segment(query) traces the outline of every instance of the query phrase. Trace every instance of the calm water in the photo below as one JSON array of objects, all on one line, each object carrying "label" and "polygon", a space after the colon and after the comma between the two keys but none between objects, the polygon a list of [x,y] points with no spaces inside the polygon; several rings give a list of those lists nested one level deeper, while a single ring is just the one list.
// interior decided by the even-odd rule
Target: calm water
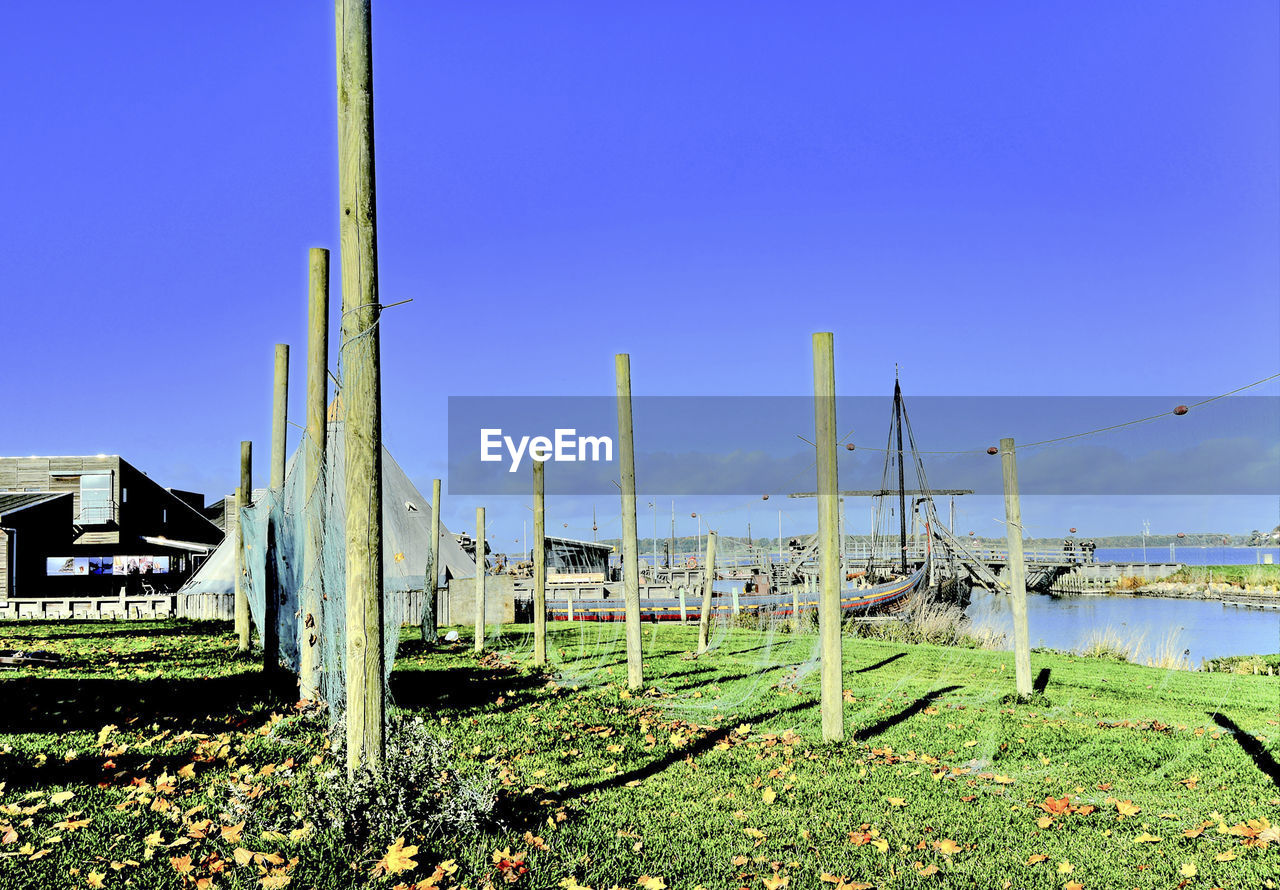
[{"label": "calm water", "polygon": [[[1116,595],[1096,595],[1056,599],[1046,595],[1028,593],[1028,621],[1031,645],[1071,651],[1083,647],[1095,631],[1100,632],[1111,626],[1124,639],[1144,638],[1141,657],[1160,646],[1168,634],[1177,633],[1177,650],[1189,649],[1188,660],[1197,668],[1201,659],[1232,655],[1280,653],[1280,611],[1226,606],[1219,602]],[[991,626],[1005,632],[1010,646],[1012,642],[1012,622],[1009,597],[975,589],[967,614],[980,626]]]},{"label": "calm water", "polygon": [[1170,546],[1147,546],[1145,561],[1143,557],[1143,548],[1098,548],[1095,555],[1098,562],[1176,562],[1188,565],[1252,565],[1265,561],[1266,554],[1270,554],[1274,563],[1280,564],[1280,547],[1227,547],[1175,546],[1171,557]]}]

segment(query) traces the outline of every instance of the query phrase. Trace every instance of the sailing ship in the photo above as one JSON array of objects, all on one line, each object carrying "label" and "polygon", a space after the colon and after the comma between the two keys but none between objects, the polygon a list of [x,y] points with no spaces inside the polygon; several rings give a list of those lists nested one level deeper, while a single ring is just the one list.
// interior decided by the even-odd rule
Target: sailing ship
[{"label": "sailing ship", "polygon": [[[876,496],[877,531],[885,516],[897,516],[897,557],[886,559],[890,547],[879,533],[875,533],[864,564],[859,571],[841,555],[841,611],[862,614],[901,608],[928,585],[933,573],[932,529],[938,527],[932,501],[903,403],[900,382],[895,379],[892,416],[881,491]],[[790,617],[797,608],[806,612],[818,608],[820,583],[817,567],[818,543],[817,534],[801,540],[793,539],[790,556],[775,560],[762,550],[756,550],[754,562],[745,573],[740,566],[719,571],[713,585],[711,615],[744,612],[779,618]],[[640,598],[640,619],[651,621],[700,620],[703,593],[700,588]],[[619,597],[593,597],[571,602],[548,603],[552,620],[617,621],[625,620],[625,605]],[[919,516],[924,526],[923,558],[917,567],[908,560],[906,460],[912,461],[919,487],[913,491],[912,514]],[[743,579],[743,593],[723,589],[726,581]],[[896,489],[887,486],[896,470]],[[896,511],[885,499],[896,496]]]}]

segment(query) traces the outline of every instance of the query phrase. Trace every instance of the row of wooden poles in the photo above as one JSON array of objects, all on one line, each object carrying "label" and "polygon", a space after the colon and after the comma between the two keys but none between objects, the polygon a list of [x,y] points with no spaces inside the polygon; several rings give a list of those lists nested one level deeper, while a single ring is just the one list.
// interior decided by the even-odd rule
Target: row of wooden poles
[{"label": "row of wooden poles", "polygon": [[[370,0],[335,0],[342,308],[341,343],[341,396],[344,422],[346,722],[348,770],[379,769],[383,761],[385,725],[384,680],[380,373],[379,302],[377,257]],[[329,251],[316,247],[310,251],[307,391],[307,448],[304,453],[305,491],[308,500],[320,493],[327,446],[326,417],[329,287]],[[308,510],[304,546],[304,582],[299,594],[299,685],[302,698],[318,697],[320,603],[322,596],[322,520],[315,508]],[[240,484],[235,496],[236,524],[235,626],[241,652],[251,648],[242,512],[252,499],[252,444],[241,442]],[[269,497],[278,503],[284,490],[287,399],[288,346],[276,346]],[[265,671],[279,671],[278,592],[265,585],[260,633]],[[268,516],[267,535],[276,533]]]},{"label": "row of wooden poles", "polygon": [[[345,454],[345,632],[347,769],[381,769],[385,743],[379,314],[373,119],[372,53],[369,0],[334,0],[337,40],[342,327],[341,359]],[[844,739],[841,640],[842,625],[833,334],[813,334],[814,389],[820,553],[821,724],[825,741]],[[629,355],[615,355],[622,512],[622,551],[628,687],[643,688],[634,450]],[[310,252],[306,477],[306,496],[317,493],[325,457],[329,254],[319,247]],[[1031,690],[1021,526],[1013,439],[1002,440],[1018,695],[1026,697]],[[314,511],[309,509],[304,558],[306,583],[300,594],[300,688],[303,698],[317,695],[316,617],[319,613],[321,533]],[[545,484],[543,463],[533,460],[534,520],[534,663],[546,664]],[[270,488],[275,499],[284,496],[288,347],[277,346]],[[266,669],[279,670],[278,594],[266,590],[261,631]],[[709,534],[697,654],[707,653],[717,535]],[[476,647],[484,646],[484,511],[477,509],[476,574]],[[437,573],[440,487],[433,485],[431,538],[424,599],[433,604]],[[243,584],[243,546],[237,546],[236,622],[240,649],[249,648],[249,612]],[[237,518],[252,496],[250,442],[242,443],[241,482],[236,498]]]},{"label": "row of wooden poles", "polygon": [[[819,554],[819,629],[821,660],[821,717],[823,738],[830,742],[844,739],[841,636],[843,623],[835,397],[833,333],[813,334],[813,351]],[[641,689],[644,683],[640,613],[635,473],[629,354],[615,355],[622,520],[622,554],[627,683],[631,690]],[[1005,496],[1010,585],[1013,603],[1016,690],[1025,699],[1032,692],[1022,534],[1014,439],[1004,438],[1000,445]],[[534,580],[533,614],[534,630],[533,662],[538,665],[546,664],[545,464],[535,456],[532,462],[534,527],[533,546]],[[709,529],[699,625],[698,656],[708,652],[717,534]],[[477,508],[475,650],[483,651],[485,627],[484,508]],[[799,621],[799,604],[793,604],[792,622]],[[434,590],[434,575],[428,575],[428,590]]]}]

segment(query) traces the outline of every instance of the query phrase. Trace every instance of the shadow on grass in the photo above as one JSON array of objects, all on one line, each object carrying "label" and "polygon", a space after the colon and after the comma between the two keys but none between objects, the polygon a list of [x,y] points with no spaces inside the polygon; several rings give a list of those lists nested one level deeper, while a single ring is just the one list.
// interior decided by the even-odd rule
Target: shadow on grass
[{"label": "shadow on grass", "polygon": [[[726,738],[734,731],[734,727],[726,726],[686,746],[676,749],[637,768],[613,775],[608,779],[599,780],[568,788],[560,797],[561,800],[571,800],[601,791],[625,786],[629,782],[642,781],[660,773],[676,763],[707,752]],[[756,723],[785,714],[816,707],[817,702],[806,702],[783,708],[765,710],[742,718],[742,722]]]},{"label": "shadow on grass", "polygon": [[1275,785],[1280,786],[1280,765],[1255,737],[1241,728],[1230,718],[1218,712],[1208,712],[1207,716],[1217,724],[1232,733],[1234,739],[1244,752],[1253,760],[1255,764]]},{"label": "shadow on grass", "polygon": [[1046,667],[1041,669],[1038,673],[1033,684],[1033,693],[1042,694],[1045,692],[1051,675],[1051,669]]},{"label": "shadow on grass", "polygon": [[[132,639],[152,637],[185,637],[204,634],[215,637],[230,636],[226,622],[208,621],[185,621],[179,624],[154,627],[142,627],[133,622],[126,626],[117,626],[120,622],[105,620],[78,621],[61,619],[39,620],[24,619],[3,625],[8,632],[0,635],[9,638],[43,638],[51,641],[65,639],[96,640],[123,637]],[[24,631],[43,631],[39,633],[20,633]]]},{"label": "shadow on grass", "polygon": [[211,678],[98,679],[31,677],[0,680],[0,699],[7,703],[0,711],[0,733],[35,733],[97,730],[110,722],[123,726],[132,721],[141,725],[158,724],[219,731],[235,727],[242,719],[246,726],[252,713],[296,701],[296,679],[285,673],[265,675],[257,670],[230,676]]},{"label": "shadow on grass", "polygon": [[862,668],[857,669],[854,673],[866,673],[886,666],[893,662],[906,656],[906,652],[901,652],[890,656],[880,661]]},{"label": "shadow on grass", "polygon": [[862,741],[876,736],[901,723],[923,710],[939,697],[947,693],[960,689],[958,685],[951,685],[934,690],[921,697],[907,707],[892,716],[884,718],[868,726],[855,731],[852,738],[856,741]]},{"label": "shadow on grass", "polygon": [[390,694],[398,708],[428,708],[434,713],[464,714],[482,710],[488,712],[511,711],[531,701],[544,686],[549,678],[540,674],[510,669],[473,667],[464,664],[438,670],[393,671],[390,680]]}]

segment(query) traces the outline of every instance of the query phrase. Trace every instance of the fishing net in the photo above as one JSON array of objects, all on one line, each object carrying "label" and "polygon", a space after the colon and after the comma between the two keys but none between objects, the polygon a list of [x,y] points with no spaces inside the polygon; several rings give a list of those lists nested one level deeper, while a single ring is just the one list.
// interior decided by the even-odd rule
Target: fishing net
[{"label": "fishing net", "polygon": [[[329,706],[334,720],[344,711],[346,695],[346,548],[345,445],[342,421],[329,421],[324,465],[313,488],[307,486],[306,459],[314,444],[306,434],[288,463],[283,490],[257,490],[254,503],[241,511],[245,551],[244,585],[253,624],[261,632],[267,617],[267,596],[273,597],[282,664],[294,673],[299,670],[303,647],[313,647],[318,656],[319,695]],[[392,669],[402,624],[418,624],[422,614],[430,534],[430,505],[384,447],[382,451],[383,665],[384,679]],[[231,530],[222,546],[183,589],[182,593],[223,592],[233,588],[235,536]],[[437,582],[474,575],[474,562],[442,524]]]}]

